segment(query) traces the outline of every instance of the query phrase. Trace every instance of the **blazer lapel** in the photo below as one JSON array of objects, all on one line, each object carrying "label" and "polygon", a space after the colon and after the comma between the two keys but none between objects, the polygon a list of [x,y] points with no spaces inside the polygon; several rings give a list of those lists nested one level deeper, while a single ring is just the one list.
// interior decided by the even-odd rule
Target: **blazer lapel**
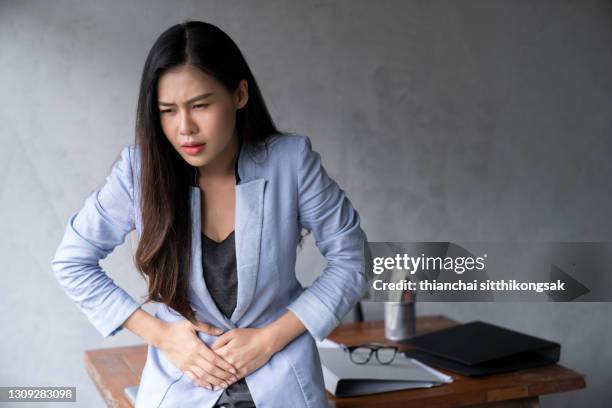
[{"label": "blazer lapel", "polygon": [[[235,328],[231,321],[219,310],[206,286],[203,274],[202,257],[201,232],[201,199],[199,187],[191,187],[192,240],[190,285],[192,293],[191,299],[197,302],[197,309],[208,311],[219,323],[223,323],[226,327]],[[214,322],[205,322],[207,323],[214,324]]]},{"label": "blazer lapel", "polygon": [[262,178],[257,178],[250,181],[236,185],[235,237],[236,253],[236,262],[238,278],[237,301],[236,307],[231,317],[231,321],[235,323],[243,316],[253,299],[255,291],[259,266],[264,203],[264,189],[266,180]]},{"label": "blazer lapel", "polygon": [[201,230],[201,202],[200,189],[197,185],[192,187],[191,204],[193,228],[192,229],[192,265],[190,279],[190,287],[193,299],[198,302],[198,307],[207,310],[221,323],[230,328],[236,328],[235,324],[245,313],[253,301],[256,285],[259,266],[262,229],[263,225],[265,178],[253,178],[249,180],[252,164],[244,146],[242,146],[236,169],[241,179],[240,183],[235,186],[235,240],[237,279],[237,304],[229,319],[219,310],[206,286],[203,274],[202,261]]}]

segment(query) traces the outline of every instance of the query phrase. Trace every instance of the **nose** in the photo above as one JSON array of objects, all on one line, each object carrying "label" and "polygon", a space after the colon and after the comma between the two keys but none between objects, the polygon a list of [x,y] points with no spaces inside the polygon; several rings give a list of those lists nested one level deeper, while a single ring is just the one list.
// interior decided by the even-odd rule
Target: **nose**
[{"label": "nose", "polygon": [[182,135],[191,135],[197,133],[197,125],[192,119],[188,110],[184,111],[180,114],[179,133]]}]

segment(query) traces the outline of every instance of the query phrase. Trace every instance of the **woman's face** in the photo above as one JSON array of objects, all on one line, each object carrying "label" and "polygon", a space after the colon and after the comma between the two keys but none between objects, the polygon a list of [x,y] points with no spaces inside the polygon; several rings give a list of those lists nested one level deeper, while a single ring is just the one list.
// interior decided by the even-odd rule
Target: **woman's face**
[{"label": "woman's face", "polygon": [[195,167],[204,167],[212,163],[223,166],[219,161],[232,160],[230,149],[237,147],[236,118],[236,111],[245,105],[248,99],[247,80],[242,80],[235,92],[231,93],[213,77],[193,65],[183,65],[167,71],[159,78],[157,91],[161,126],[166,137],[186,162]]}]

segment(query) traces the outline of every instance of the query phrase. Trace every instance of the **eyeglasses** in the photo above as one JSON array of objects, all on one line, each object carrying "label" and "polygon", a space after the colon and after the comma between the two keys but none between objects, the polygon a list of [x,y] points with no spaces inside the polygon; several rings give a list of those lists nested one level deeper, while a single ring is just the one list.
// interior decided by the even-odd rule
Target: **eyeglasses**
[{"label": "eyeglasses", "polygon": [[381,364],[389,364],[394,360],[399,348],[379,343],[370,343],[354,346],[350,346],[342,345],[342,348],[349,353],[349,356],[352,362],[356,364],[367,364],[371,358],[372,354],[375,354],[377,361]]}]

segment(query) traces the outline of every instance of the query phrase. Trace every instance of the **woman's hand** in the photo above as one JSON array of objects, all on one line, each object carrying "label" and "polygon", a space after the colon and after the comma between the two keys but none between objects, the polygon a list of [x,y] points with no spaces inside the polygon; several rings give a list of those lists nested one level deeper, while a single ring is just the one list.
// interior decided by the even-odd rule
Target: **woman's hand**
[{"label": "woman's hand", "polygon": [[184,372],[195,384],[209,389],[226,388],[232,383],[237,381],[236,374],[238,370],[226,360],[208,347],[195,333],[199,331],[212,335],[220,335],[223,331],[205,323],[199,322],[197,326],[185,320],[173,323],[164,322],[158,348],[163,352],[167,359]]},{"label": "woman's hand", "polygon": [[299,319],[292,311],[288,310],[281,317],[262,328],[237,328],[229,331],[220,336],[211,346],[212,350],[237,369],[238,378],[243,378],[267,363],[274,354],[281,350],[298,336],[305,332],[306,328]]},{"label": "woman's hand", "polygon": [[267,362],[275,352],[270,334],[266,329],[252,328],[237,328],[229,331],[220,336],[211,346],[212,351],[234,366],[237,370],[237,374],[238,378],[242,378],[256,370]]}]

